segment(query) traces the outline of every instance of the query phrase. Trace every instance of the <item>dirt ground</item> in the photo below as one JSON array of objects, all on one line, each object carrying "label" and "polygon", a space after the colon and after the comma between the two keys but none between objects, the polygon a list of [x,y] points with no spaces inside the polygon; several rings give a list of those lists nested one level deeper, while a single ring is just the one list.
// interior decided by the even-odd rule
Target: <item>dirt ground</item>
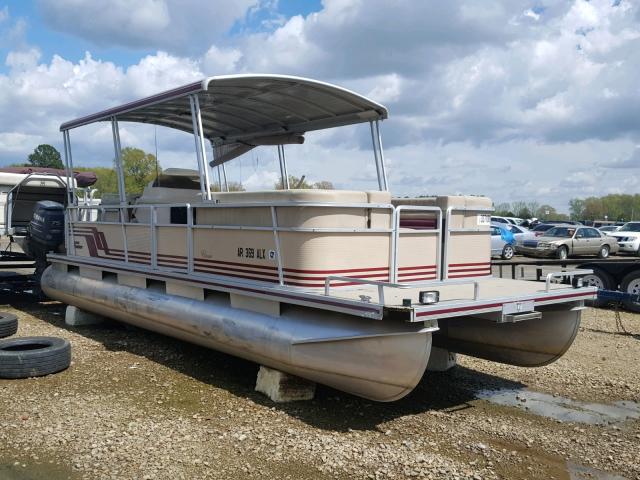
[{"label": "dirt ground", "polygon": [[[257,365],[230,356],[117,323],[75,328],[64,326],[64,306],[56,302],[40,303],[14,297],[1,300],[0,310],[16,312],[21,320],[18,335],[57,335],[72,341],[73,366],[59,374],[28,380],[0,380],[0,479],[134,479],[279,478],[301,479],[348,478],[594,479],[640,478],[640,412],[633,403],[617,404],[623,411],[638,412],[635,419],[607,417],[618,401],[640,402],[640,314],[621,313],[622,333],[613,310],[586,310],[578,337],[569,352],[555,364],[537,369],[525,369],[459,356],[459,365],[446,373],[427,373],[412,395],[392,404],[376,404],[319,385],[315,401],[275,404],[254,390]],[[603,413],[601,424],[571,420],[584,409]]]}]

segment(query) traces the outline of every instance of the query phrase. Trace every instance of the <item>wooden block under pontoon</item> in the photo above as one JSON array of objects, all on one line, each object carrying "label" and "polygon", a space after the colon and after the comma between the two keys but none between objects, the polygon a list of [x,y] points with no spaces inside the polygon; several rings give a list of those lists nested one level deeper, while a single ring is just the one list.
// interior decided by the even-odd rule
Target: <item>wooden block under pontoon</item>
[{"label": "wooden block under pontoon", "polygon": [[259,392],[263,393],[273,401],[278,403],[314,399],[316,384],[307,380],[273,369],[261,365],[257,377],[255,390]]},{"label": "wooden block under pontoon", "polygon": [[84,326],[100,324],[105,320],[103,317],[77,308],[77,307],[69,305],[66,309],[65,316],[65,321],[66,325],[71,326]]},{"label": "wooden block under pontoon", "polygon": [[440,348],[432,346],[431,351],[429,358],[427,367],[427,371],[436,371],[441,372],[446,371],[452,368],[457,365],[457,360],[456,353]]}]

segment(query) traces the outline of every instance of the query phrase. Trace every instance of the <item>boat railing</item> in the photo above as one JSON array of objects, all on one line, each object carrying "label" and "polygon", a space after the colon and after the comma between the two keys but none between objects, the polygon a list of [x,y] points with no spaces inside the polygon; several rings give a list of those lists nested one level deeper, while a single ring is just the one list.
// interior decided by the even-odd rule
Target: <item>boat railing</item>
[{"label": "boat railing", "polygon": [[[443,247],[442,234],[442,211],[439,207],[431,206],[418,206],[400,205],[395,207],[393,214],[393,229],[391,247],[392,256],[391,263],[391,282],[398,283],[398,263],[399,243],[400,235],[411,235],[428,233],[437,235],[436,258],[436,278],[440,280],[442,272],[442,251]],[[424,230],[401,229],[400,224],[402,213],[403,211],[412,212],[419,212],[434,213],[436,216],[436,229]]]},{"label": "boat railing", "polygon": [[[451,234],[460,233],[465,234],[472,233],[470,234],[487,232],[487,229],[479,228],[479,226],[486,226],[490,225],[490,216],[494,208],[478,207],[465,207],[451,206],[446,209],[445,223],[444,252],[442,279],[446,281],[449,277],[449,272],[451,245]],[[476,227],[465,227],[463,222],[463,227],[452,227],[452,217],[455,212],[470,213],[478,213],[482,220],[478,219]]]},{"label": "boat railing", "polygon": [[[341,276],[337,275],[330,275],[325,278],[325,283],[324,292],[326,296],[331,296],[331,285],[332,281],[344,281],[376,287],[378,296],[378,303],[384,306],[384,288],[389,288],[404,289],[426,287],[432,286],[455,285],[473,285],[473,301],[478,300],[480,292],[480,283],[478,280],[460,279],[438,280],[414,282],[388,282],[365,279]],[[367,297],[366,301],[371,301]]]},{"label": "boat railing", "polygon": [[[278,275],[280,285],[284,285],[284,271],[279,234],[287,232],[346,233],[382,233],[390,235],[389,268],[389,277],[392,283],[398,281],[400,237],[407,235],[437,236],[436,245],[436,279],[440,279],[442,252],[442,211],[439,207],[427,206],[394,206],[390,204],[362,203],[292,202],[243,202],[241,203],[190,203],[113,205],[107,204],[70,206],[67,211],[67,252],[75,256],[74,225],[90,224],[95,225],[116,225],[121,227],[124,262],[130,262],[130,252],[126,230],[128,226],[148,226],[150,242],[150,266],[154,269],[164,270],[179,269],[179,267],[163,267],[158,265],[158,242],[157,233],[159,228],[186,228],[186,245],[187,255],[186,270],[190,273],[194,272],[193,232],[206,229],[217,230],[273,231]],[[296,207],[352,209],[356,208],[371,211],[388,211],[390,215],[390,227],[385,228],[373,227],[297,227],[283,226],[278,223],[278,209]],[[264,208],[270,211],[270,225],[232,225],[198,224],[194,223],[194,209]],[[406,211],[427,213],[435,216],[435,228],[414,230],[400,227],[401,214]],[[158,212],[162,209],[181,208],[186,209],[186,221],[182,223],[158,222]],[[136,211],[145,209],[149,212],[143,219],[135,216]],[[114,218],[108,221],[110,213]],[[97,215],[89,214],[96,210]]]}]

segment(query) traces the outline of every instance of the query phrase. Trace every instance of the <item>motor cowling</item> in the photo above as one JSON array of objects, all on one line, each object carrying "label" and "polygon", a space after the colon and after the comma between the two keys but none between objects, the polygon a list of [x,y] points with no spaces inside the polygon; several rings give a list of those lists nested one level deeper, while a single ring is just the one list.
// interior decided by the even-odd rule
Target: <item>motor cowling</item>
[{"label": "motor cowling", "polygon": [[36,203],[28,229],[29,241],[34,247],[36,246],[47,251],[56,251],[64,242],[64,206],[60,203],[48,200],[43,200]]}]

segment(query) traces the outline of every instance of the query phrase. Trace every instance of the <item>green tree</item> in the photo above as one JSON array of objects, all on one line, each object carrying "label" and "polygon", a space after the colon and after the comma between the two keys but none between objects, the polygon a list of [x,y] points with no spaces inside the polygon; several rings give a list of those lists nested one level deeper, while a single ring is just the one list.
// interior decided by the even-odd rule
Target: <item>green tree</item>
[{"label": "green tree", "polygon": [[572,220],[579,220],[584,218],[584,200],[575,198],[577,199],[571,199],[569,203],[570,215]]},{"label": "green tree", "polygon": [[[245,191],[245,189],[243,185],[239,182],[230,181],[228,182],[227,183],[228,191],[231,192],[238,192]],[[211,186],[211,190],[214,192],[221,192],[219,184],[216,183]]]},{"label": "green tree", "polygon": [[[123,169],[125,181],[125,189],[127,194],[140,194],[147,185],[156,178],[156,160],[155,156],[137,148],[127,147],[122,150],[122,155]],[[97,180],[93,187],[98,190],[96,198],[100,198],[107,194],[118,194],[118,183],[117,174],[115,168],[99,167],[78,167],[73,170],[80,171],[91,171],[96,174]],[[161,173],[161,169],[158,164],[157,172]]]},{"label": "green tree", "polygon": [[507,202],[505,202],[495,205],[494,206],[494,214],[497,216],[513,217],[514,215],[511,210],[511,204]]},{"label": "green tree", "polygon": [[319,181],[313,184],[313,188],[316,189],[334,190],[334,185],[330,182],[325,180],[321,181]]},{"label": "green tree", "polygon": [[[305,175],[299,178],[293,175],[289,175],[289,185],[291,189],[335,189],[332,183],[328,181],[319,181],[312,184],[307,181]],[[274,184],[274,188],[278,190],[282,189],[282,183],[283,182],[279,181]]]},{"label": "green tree", "polygon": [[140,149],[131,147],[122,148],[122,158],[123,170],[125,181],[125,187],[127,194],[137,194],[142,193],[143,189],[149,182],[155,179],[157,173],[161,172],[160,166],[157,163],[155,156]]},{"label": "green tree", "polygon": [[599,220],[604,220],[606,215],[608,220],[617,221],[622,221],[637,220],[640,216],[640,194],[612,194],[601,197],[589,197],[582,199],[571,199],[569,203],[572,219]]},{"label": "green tree", "polygon": [[33,152],[28,157],[29,165],[35,167],[46,167],[59,169],[63,169],[64,167],[60,154],[55,147],[48,144],[41,144],[36,147]]},{"label": "green tree", "polygon": [[537,208],[534,213],[534,216],[542,220],[546,220],[557,219],[558,214],[555,208],[547,204],[543,204]]}]

